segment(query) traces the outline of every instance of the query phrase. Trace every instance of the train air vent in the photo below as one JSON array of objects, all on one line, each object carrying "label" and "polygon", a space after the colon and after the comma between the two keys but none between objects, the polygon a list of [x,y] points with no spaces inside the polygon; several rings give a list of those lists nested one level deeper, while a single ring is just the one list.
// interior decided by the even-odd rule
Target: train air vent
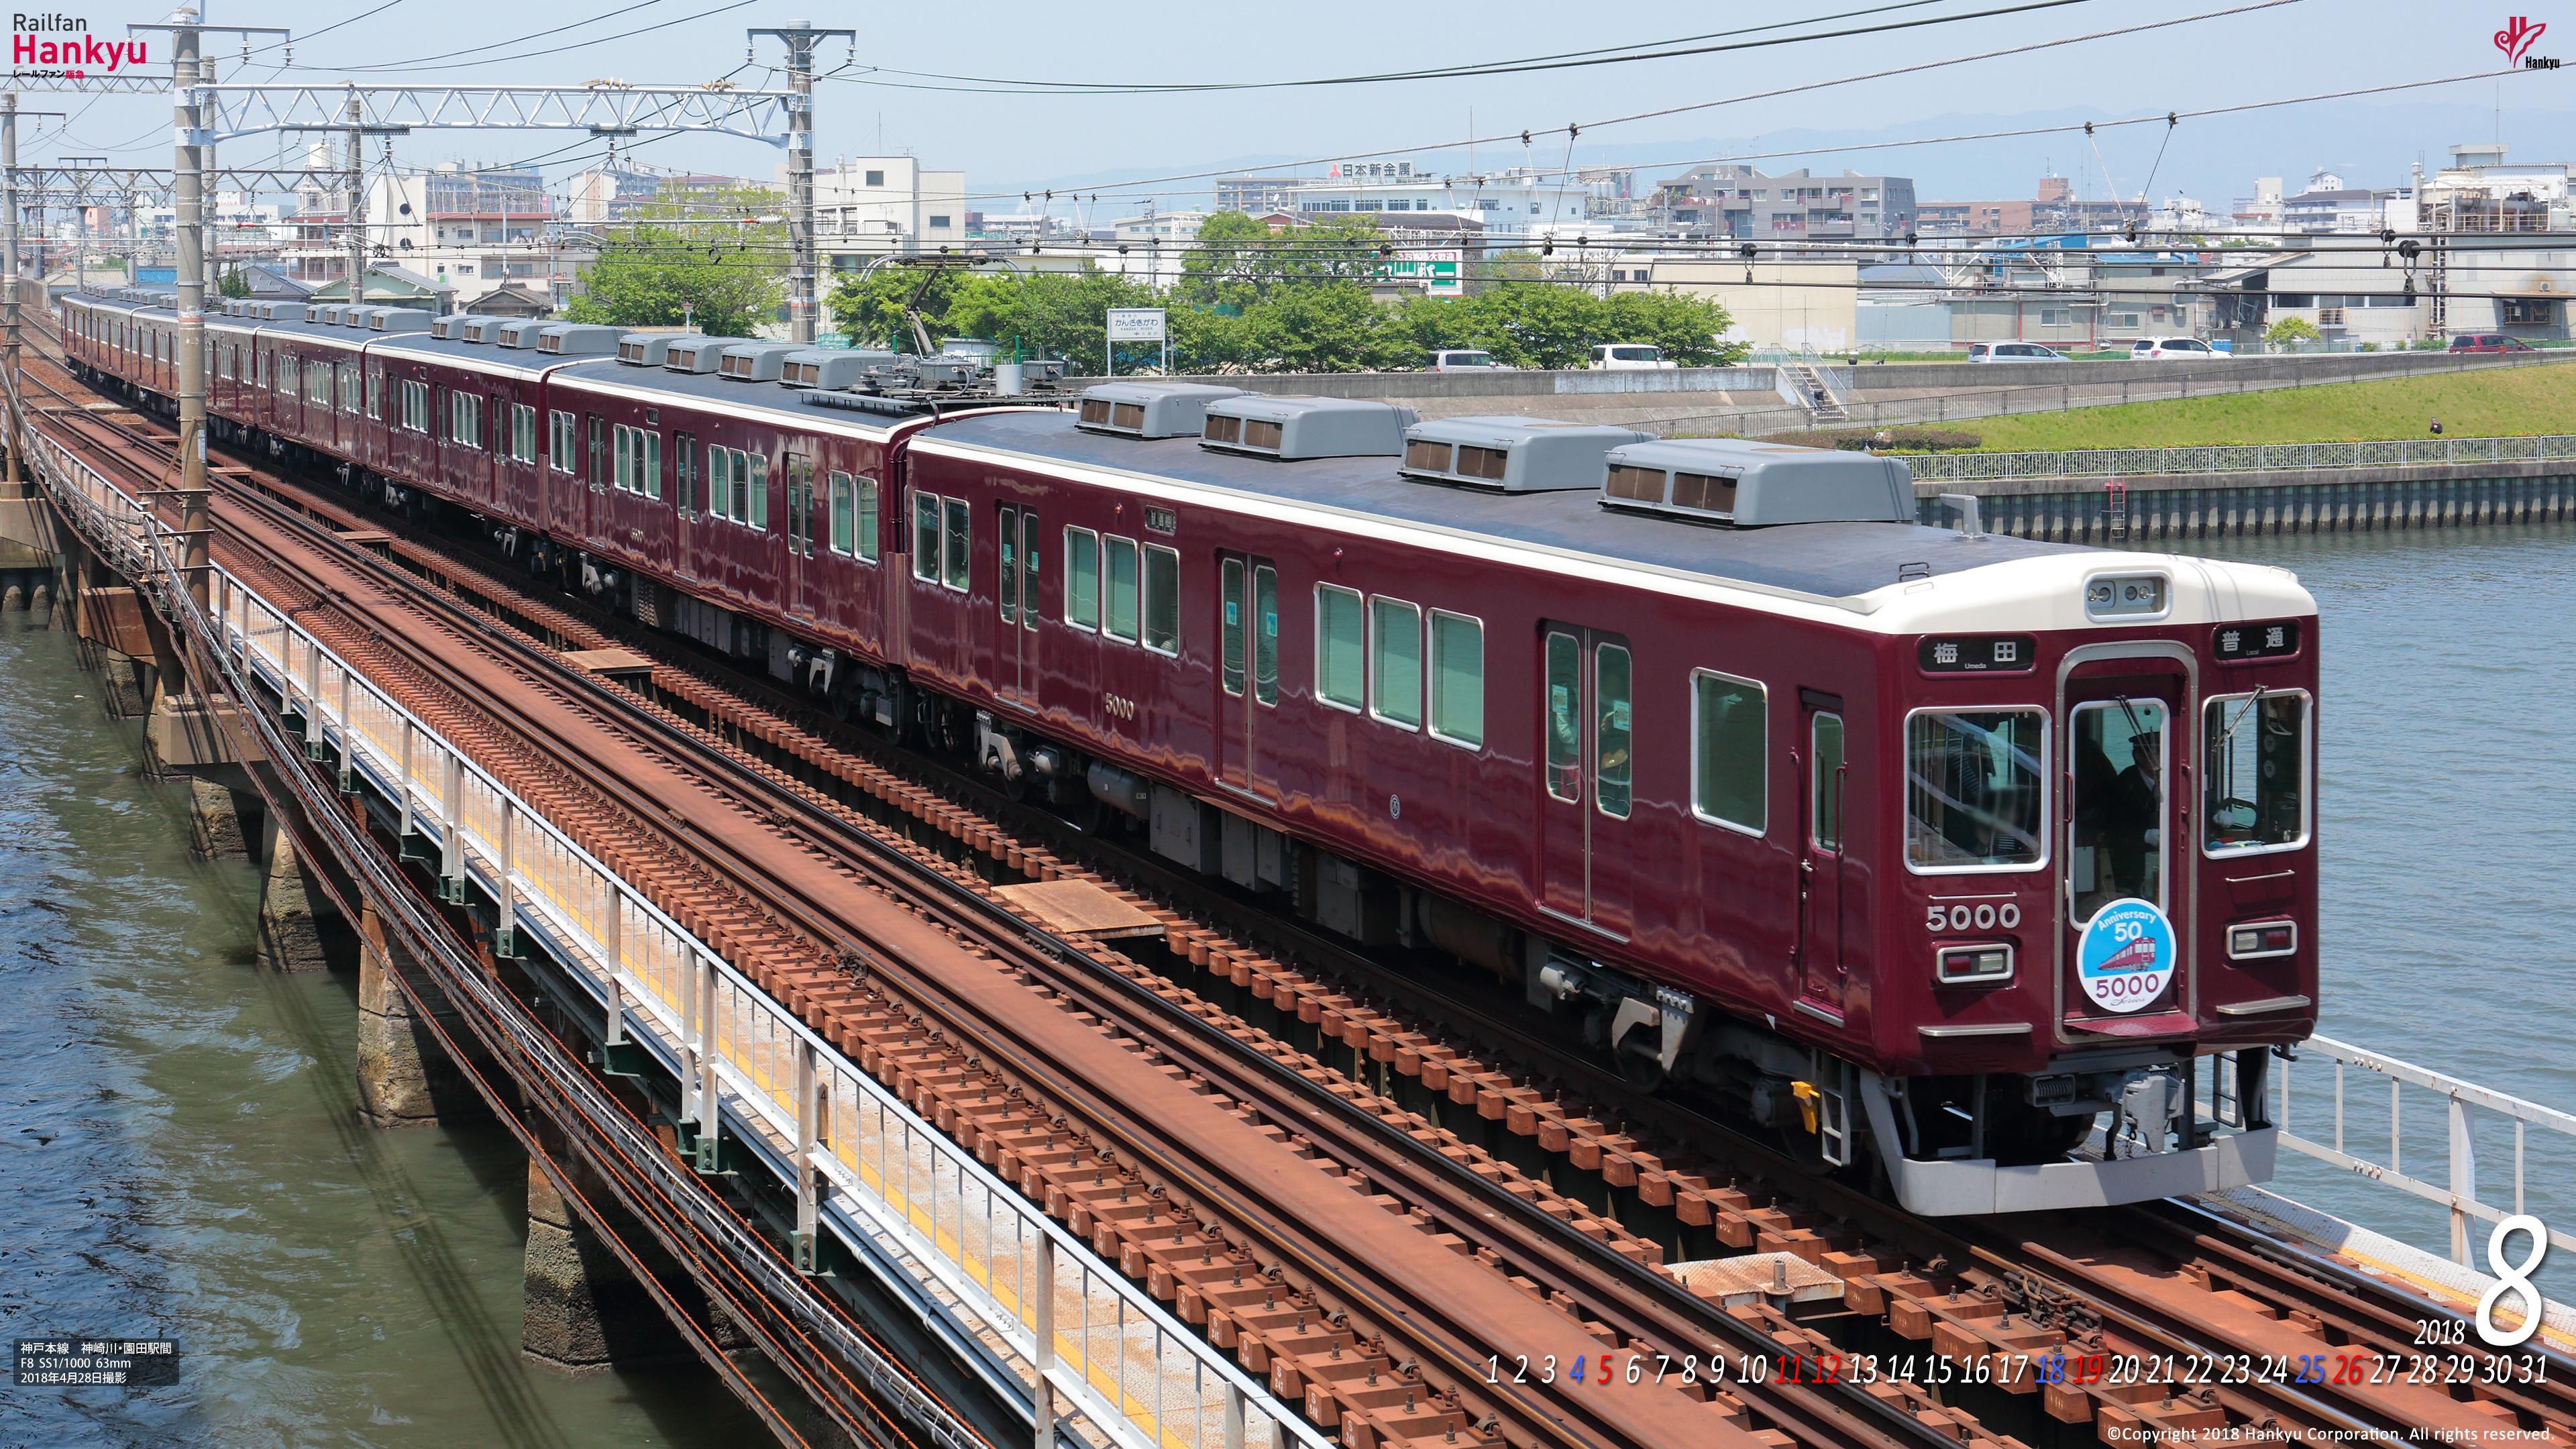
[{"label": "train air vent", "polygon": [[456,340],[462,336],[463,317],[451,314],[434,318],[431,323],[429,331],[432,336],[441,340]]},{"label": "train air vent", "polygon": [[697,344],[708,340],[701,334],[679,332],[667,333],[636,332],[623,335],[619,340],[616,356],[621,363],[638,366],[668,366],[672,348]]},{"label": "train air vent", "polygon": [[1510,493],[1598,489],[1604,481],[1604,455],[1613,447],[1651,440],[1653,435],[1628,428],[1512,416],[1435,419],[1408,428],[1400,473],[1414,479]]},{"label": "train air vent", "polygon": [[695,337],[674,340],[669,348],[664,365],[668,370],[686,373],[713,373],[717,371],[721,354],[740,339]]},{"label": "train air vent", "polygon": [[500,330],[499,342],[502,347],[523,349],[534,348],[543,329],[551,324],[539,319],[520,319],[504,323]]},{"label": "train air vent", "polygon": [[801,349],[788,354],[782,361],[778,380],[785,386],[832,391],[847,390],[862,385],[871,370],[892,365],[896,354],[884,351],[833,349]]},{"label": "train air vent", "polygon": [[557,323],[544,326],[537,334],[537,350],[543,354],[572,356],[613,356],[620,334],[618,328],[602,325]]},{"label": "train air vent", "polygon": [[1899,461],[1859,453],[1724,439],[1638,442],[1609,450],[1601,505],[1616,510],[1653,513],[1685,520],[1742,527],[1833,521],[1908,522],[1915,518],[1910,471]]},{"label": "train air vent", "polygon": [[376,313],[384,309],[374,306],[351,305],[343,308],[341,312],[341,326],[362,330],[368,327]]},{"label": "train air vent", "polygon": [[743,342],[724,348],[720,356],[718,371],[721,376],[735,381],[776,381],[780,379],[785,358],[791,353],[803,350],[794,344]]},{"label": "train air vent", "polygon": [[1412,408],[1371,401],[1308,396],[1271,396],[1247,394],[1206,405],[1202,446],[1288,460],[1359,456],[1402,456],[1406,430],[1418,420]]},{"label": "train air vent", "polygon": [[344,304],[323,304],[315,309],[314,321],[323,325],[340,325],[344,308]]},{"label": "train air vent", "polygon": [[1164,381],[1107,382],[1083,390],[1076,425],[1085,430],[1150,439],[1203,435],[1206,424],[1205,409],[1210,403],[1244,395],[1242,389],[1228,386]]},{"label": "train air vent", "polygon": [[392,333],[414,333],[426,330],[433,318],[426,310],[386,307],[375,308],[369,319],[368,328],[372,331]]},{"label": "train air vent", "polygon": [[474,316],[463,319],[460,330],[461,339],[471,343],[490,344],[497,340],[502,319],[495,317]]}]

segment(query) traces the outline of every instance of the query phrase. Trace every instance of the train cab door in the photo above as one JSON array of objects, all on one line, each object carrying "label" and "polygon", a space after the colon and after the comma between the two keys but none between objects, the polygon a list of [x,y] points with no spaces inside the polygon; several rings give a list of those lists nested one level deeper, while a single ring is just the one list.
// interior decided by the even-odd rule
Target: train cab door
[{"label": "train cab door", "polygon": [[1540,733],[1544,743],[1539,811],[1540,907],[1617,939],[1626,940],[1630,925],[1629,819],[1633,812],[1633,657],[1624,637],[1551,621],[1541,629]]},{"label": "train cab door", "polygon": [[1797,952],[1801,1008],[1839,1025],[1842,1020],[1849,967],[1844,955],[1849,758],[1843,699],[1813,689],[1800,689],[1801,723],[1791,757],[1800,781]]},{"label": "train cab door", "polygon": [[1034,712],[1039,704],[1039,651],[1042,598],[1040,587],[1040,517],[1034,509],[1004,503],[998,507],[996,532],[998,547],[996,586],[997,608],[993,655],[997,696]]},{"label": "train cab door", "polygon": [[786,525],[787,529],[784,583],[784,597],[789,611],[794,617],[811,619],[816,611],[808,592],[817,585],[813,566],[815,525],[818,517],[815,505],[814,472],[810,453],[791,450],[784,455]]},{"label": "train cab door", "polygon": [[[2060,997],[2066,1034],[2076,1040],[2154,1036],[2191,1029],[2188,896],[2176,883],[2188,880],[2190,827],[2189,683],[2183,661],[2168,657],[2090,659],[2077,666],[2061,688],[2065,749],[2061,772],[2064,871],[2061,895]],[[2083,963],[2083,940],[2096,915],[2115,902],[2144,901],[2163,914],[2171,929],[2159,943],[2139,945],[2154,932],[2144,913],[2127,908],[2112,917],[2112,934],[2097,946],[2109,958],[2087,973]]]},{"label": "train cab door", "polygon": [[1278,798],[1275,768],[1268,760],[1267,735],[1274,726],[1279,684],[1279,622],[1278,577],[1275,564],[1267,558],[1220,552],[1218,597],[1220,653],[1214,751],[1217,781],[1221,786],[1270,804]]}]

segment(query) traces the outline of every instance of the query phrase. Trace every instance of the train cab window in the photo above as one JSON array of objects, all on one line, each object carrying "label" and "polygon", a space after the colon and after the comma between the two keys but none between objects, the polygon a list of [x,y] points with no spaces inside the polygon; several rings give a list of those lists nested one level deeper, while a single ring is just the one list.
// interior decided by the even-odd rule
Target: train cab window
[{"label": "train cab window", "polygon": [[2214,856],[2300,848],[2308,841],[2309,699],[2302,691],[2265,691],[2257,694],[2212,698],[2205,704],[2205,852]]},{"label": "train cab window", "polygon": [[1481,620],[1434,609],[1430,624],[1430,731],[1435,738],[1470,748],[1482,747],[1484,719],[1484,640]]},{"label": "train cab window", "polygon": [[915,579],[936,583],[940,577],[941,532],[940,501],[937,495],[916,491],[913,496],[913,545],[912,572]]},{"label": "train cab window", "polygon": [[680,432],[673,435],[673,451],[676,479],[676,509],[685,515],[695,518],[699,505],[696,440],[693,434]]},{"label": "train cab window", "polygon": [[1172,656],[1179,653],[1179,554],[1169,547],[1146,545],[1142,561],[1142,644],[1150,650]]},{"label": "train cab window", "polygon": [[1693,674],[1693,808],[1700,819],[1758,836],[1767,829],[1767,690],[1757,682],[1703,670]]},{"label": "train cab window", "polygon": [[1099,547],[1097,534],[1088,529],[1069,527],[1064,532],[1065,558],[1063,617],[1067,626],[1087,631],[1096,630],[1099,624],[1100,605]]},{"label": "train cab window", "polygon": [[2045,862],[2047,768],[2046,715],[2039,710],[1931,710],[1916,711],[1907,722],[1907,864],[1919,873],[2036,868]]},{"label": "train cab window", "polygon": [[1599,716],[1595,747],[1595,804],[1603,814],[1624,819],[1631,813],[1633,788],[1633,744],[1631,711],[1632,661],[1628,649],[1607,643],[1595,647],[1595,698]]},{"label": "train cab window", "polygon": [[1818,849],[1840,852],[1844,842],[1844,766],[1846,762],[1846,737],[1844,721],[1838,713],[1818,712],[1812,716],[1810,729],[1809,842]]},{"label": "train cab window", "polygon": [[1381,597],[1370,600],[1371,667],[1370,682],[1373,698],[1373,718],[1409,729],[1418,728],[1422,721],[1422,632],[1420,608],[1408,602]]},{"label": "train cab window", "polygon": [[2104,903],[2133,897],[2161,904],[2163,897],[2162,825],[2165,812],[2167,710],[2160,700],[2126,698],[2077,704],[2069,721],[2071,763],[2074,776],[2069,873],[2074,925],[2083,925]]},{"label": "train cab window", "polygon": [[574,415],[567,411],[550,411],[548,460],[551,471],[570,475],[577,471],[576,459],[578,450],[576,421]]},{"label": "train cab window", "polygon": [[959,499],[943,499],[944,515],[944,541],[943,582],[946,588],[962,592],[968,590],[970,583],[971,514],[967,502]]},{"label": "train cab window", "polygon": [[1104,554],[1104,612],[1103,631],[1107,636],[1131,643],[1138,642],[1139,603],[1138,548],[1134,540],[1116,536],[1105,536],[1103,540]]},{"label": "train cab window", "polygon": [[1546,786],[1551,797],[1569,802],[1579,800],[1581,775],[1579,758],[1582,723],[1578,715],[1580,692],[1580,643],[1570,634],[1549,633],[1545,640]]},{"label": "train cab window", "polygon": [[1365,612],[1361,593],[1328,584],[1316,585],[1317,640],[1317,695],[1323,702],[1355,712],[1365,707]]}]

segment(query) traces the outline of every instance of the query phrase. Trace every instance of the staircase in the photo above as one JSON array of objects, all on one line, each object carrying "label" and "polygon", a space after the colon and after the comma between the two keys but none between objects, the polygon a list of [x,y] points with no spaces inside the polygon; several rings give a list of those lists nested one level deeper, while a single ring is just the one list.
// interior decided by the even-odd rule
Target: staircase
[{"label": "staircase", "polygon": [[1803,361],[1789,359],[1780,364],[1784,377],[1796,391],[1795,396],[1808,412],[1812,423],[1819,425],[1849,423],[1848,412],[1813,366]]}]

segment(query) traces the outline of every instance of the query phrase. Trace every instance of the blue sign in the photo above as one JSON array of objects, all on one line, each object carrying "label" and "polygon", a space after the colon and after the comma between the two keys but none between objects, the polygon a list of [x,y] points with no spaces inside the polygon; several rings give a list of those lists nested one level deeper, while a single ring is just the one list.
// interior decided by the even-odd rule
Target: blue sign
[{"label": "blue sign", "polygon": [[2164,997],[2180,963],[2174,933],[2167,916],[2152,902],[2129,897],[2105,905],[2091,918],[2078,944],[2078,977],[2084,993],[2097,1007],[2123,1014],[2139,1011]]}]

